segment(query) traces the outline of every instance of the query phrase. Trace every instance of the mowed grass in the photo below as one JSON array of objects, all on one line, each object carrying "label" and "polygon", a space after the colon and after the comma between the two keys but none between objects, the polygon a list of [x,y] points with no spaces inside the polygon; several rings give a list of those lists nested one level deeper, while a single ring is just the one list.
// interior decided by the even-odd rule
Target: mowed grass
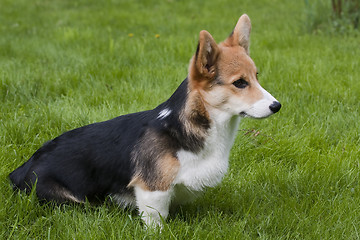
[{"label": "mowed grass", "polygon": [[[0,239],[222,239],[360,239],[360,120],[360,50],[358,37],[342,35],[312,35],[303,31],[306,21],[303,1],[195,1],[96,1],[0,0],[0,19],[0,195]],[[284,107],[276,115],[264,120],[243,119],[231,154],[229,171],[220,186],[208,190],[195,202],[173,210],[162,231],[144,230],[140,219],[135,212],[124,210],[111,203],[95,206],[88,204],[54,206],[50,204],[40,205],[34,194],[28,195],[12,191],[7,177],[10,172],[24,162],[45,142],[68,130],[87,124],[112,118],[119,115],[153,108],[167,99],[186,76],[189,59],[195,53],[199,30],[207,29],[218,42],[227,38],[241,13],[247,13],[252,20],[251,55],[259,70],[260,83],[281,102]]]}]

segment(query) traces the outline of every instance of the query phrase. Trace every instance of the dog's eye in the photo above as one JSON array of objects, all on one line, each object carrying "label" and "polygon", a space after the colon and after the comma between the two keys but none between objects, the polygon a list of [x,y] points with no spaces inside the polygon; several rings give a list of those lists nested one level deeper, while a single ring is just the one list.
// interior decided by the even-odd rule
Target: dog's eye
[{"label": "dog's eye", "polygon": [[241,78],[240,79],[234,82],[233,83],[234,86],[238,88],[244,88],[248,86],[248,83],[245,79]]}]

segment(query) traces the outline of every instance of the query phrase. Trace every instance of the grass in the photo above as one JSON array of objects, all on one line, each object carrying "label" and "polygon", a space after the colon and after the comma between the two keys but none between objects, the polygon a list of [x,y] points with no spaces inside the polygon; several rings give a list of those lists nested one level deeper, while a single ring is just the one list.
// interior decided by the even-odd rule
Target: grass
[{"label": "grass", "polygon": [[[302,1],[205,1],[74,1],[22,0],[1,0],[0,17],[0,147],[0,235],[1,239],[197,239],[360,239],[360,233],[360,146],[360,83],[360,52],[357,36],[312,34],[303,31],[306,20],[306,7]],[[218,187],[208,190],[196,202],[173,210],[162,232],[144,230],[136,213],[121,209],[110,203],[98,206],[85,205],[40,205],[34,195],[13,192],[6,177],[10,172],[25,161],[46,141],[70,129],[123,114],[153,108],[168,98],[186,76],[188,61],[195,52],[199,31],[206,28],[218,41],[222,41],[231,31],[239,16],[246,11],[252,20],[251,54],[260,71],[260,83],[284,105],[279,113],[270,118],[262,120],[245,119],[242,123],[230,159],[230,169],[224,180]]]},{"label": "grass", "polygon": [[359,36],[359,23],[360,13],[359,8],[360,0],[342,1],[318,0],[314,1],[304,0],[305,8],[305,15],[307,20],[303,27],[307,31],[315,33],[327,34],[332,35],[340,34],[347,35],[355,35]]}]

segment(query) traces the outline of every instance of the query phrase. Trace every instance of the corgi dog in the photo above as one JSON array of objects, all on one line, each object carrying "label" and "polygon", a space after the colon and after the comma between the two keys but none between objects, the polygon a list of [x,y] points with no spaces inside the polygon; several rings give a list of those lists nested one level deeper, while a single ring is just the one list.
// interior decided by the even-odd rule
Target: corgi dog
[{"label": "corgi dog", "polygon": [[257,70],[249,54],[249,44],[251,25],[249,17],[245,13],[239,19],[231,35],[223,43],[217,44],[209,33],[204,30],[199,33],[199,41],[195,55],[191,58],[188,75],[170,98],[152,110],[123,115],[107,121],[91,124],[66,132],[52,140],[47,142],[31,156],[29,160],[8,175],[14,188],[29,192],[34,187],[39,200],[54,201],[58,203],[71,202],[99,201],[108,197],[123,206],[137,208],[142,218],[147,226],[161,226],[162,219],[167,219],[170,204],[179,204],[189,201],[205,189],[219,184],[227,171],[229,163],[229,154],[235,138],[240,120],[244,117],[265,118],[279,111],[282,106],[274,97],[261,87],[257,79]]}]

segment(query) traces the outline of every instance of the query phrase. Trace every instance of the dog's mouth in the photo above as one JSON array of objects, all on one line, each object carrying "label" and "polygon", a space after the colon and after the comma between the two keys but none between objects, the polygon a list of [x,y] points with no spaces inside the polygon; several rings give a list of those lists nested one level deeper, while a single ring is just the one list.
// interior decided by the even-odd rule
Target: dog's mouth
[{"label": "dog's mouth", "polygon": [[239,113],[240,117],[249,117],[249,115],[245,112],[243,111]]},{"label": "dog's mouth", "polygon": [[250,115],[247,113],[243,111],[239,113],[239,116],[245,118],[261,119],[263,119],[269,117],[271,114],[272,116],[272,113],[268,115],[262,116]]}]

